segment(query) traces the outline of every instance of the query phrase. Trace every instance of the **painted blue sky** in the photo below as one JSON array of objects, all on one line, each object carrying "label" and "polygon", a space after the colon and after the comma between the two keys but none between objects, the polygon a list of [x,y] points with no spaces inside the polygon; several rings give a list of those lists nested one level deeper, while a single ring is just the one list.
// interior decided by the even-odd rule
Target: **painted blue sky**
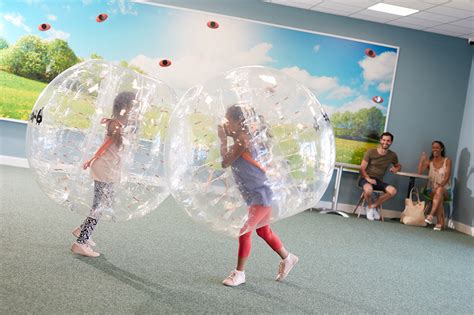
[{"label": "painted blue sky", "polygon": [[[187,10],[183,10],[117,0],[100,1],[94,0],[58,1],[26,0],[0,0],[0,34],[11,45],[26,34],[36,35],[46,40],[57,38],[65,39],[78,56],[87,59],[92,53],[96,53],[111,61],[124,60],[145,70],[148,74],[164,81],[181,93],[194,84],[205,81],[232,68],[247,65],[264,65],[282,70],[308,86],[316,95],[325,108],[330,114],[336,111],[353,111],[374,106],[387,113],[397,57],[397,49],[391,47],[279,27],[233,18]],[[104,23],[97,23],[94,18],[101,13],[106,13],[110,16]],[[213,31],[205,25],[210,20],[218,21],[221,26]],[[158,62],[163,59],[170,59],[174,64],[167,68],[159,67]],[[51,29],[46,32],[38,31],[40,23],[51,23]],[[364,53],[368,47],[377,54],[372,59]],[[372,101],[372,96],[382,96],[383,102],[379,104]]]}]

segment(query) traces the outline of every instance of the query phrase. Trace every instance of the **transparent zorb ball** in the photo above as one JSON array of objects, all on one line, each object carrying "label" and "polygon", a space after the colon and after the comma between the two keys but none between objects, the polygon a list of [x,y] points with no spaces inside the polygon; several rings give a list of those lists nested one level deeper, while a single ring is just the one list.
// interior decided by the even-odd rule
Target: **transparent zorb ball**
[{"label": "transparent zorb ball", "polygon": [[[206,224],[211,229],[234,237],[256,228],[296,214],[316,205],[324,193],[332,176],[335,160],[335,143],[333,131],[327,115],[316,98],[305,86],[278,70],[259,66],[249,66],[232,70],[202,85],[198,85],[189,89],[180,101],[172,115],[166,145],[166,173],[171,193],[193,219]],[[272,190],[271,205],[272,209],[269,218],[260,221],[256,226],[248,223],[252,220],[249,210],[236,182],[234,166],[223,169],[217,127],[224,122],[228,108],[233,105],[240,107],[243,113],[245,130],[249,139],[253,159],[265,172],[266,179],[264,184]],[[228,146],[233,145],[232,138],[228,137]]]},{"label": "transparent zorb ball", "polygon": [[95,153],[103,144],[107,131],[102,119],[111,118],[114,101],[118,95],[125,92],[133,95],[133,101],[126,122],[120,130],[122,142],[113,169],[102,170],[104,174],[116,173],[111,202],[102,202],[100,208],[94,210],[103,219],[124,221],[143,216],[156,208],[169,194],[164,175],[164,162],[163,149],[171,111],[177,102],[173,90],[161,82],[103,60],[90,60],[69,68],[53,80],[45,89],[37,100],[29,120],[27,134],[27,158],[38,183],[44,192],[57,203],[84,215],[90,215],[94,193],[94,181],[89,170],[83,170],[83,163],[93,157]]}]

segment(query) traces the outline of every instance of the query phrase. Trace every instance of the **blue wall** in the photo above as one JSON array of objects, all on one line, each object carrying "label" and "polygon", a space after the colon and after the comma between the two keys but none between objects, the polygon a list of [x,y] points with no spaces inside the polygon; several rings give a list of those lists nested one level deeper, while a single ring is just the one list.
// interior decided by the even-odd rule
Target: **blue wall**
[{"label": "blue wall", "polygon": [[[388,124],[388,130],[396,136],[392,149],[398,153],[404,171],[416,172],[419,155],[422,151],[430,151],[431,141],[437,138],[446,144],[448,154],[455,163],[463,119],[471,65],[474,48],[469,46],[466,39],[457,38],[333,15],[261,2],[257,0],[232,1],[228,0],[212,1],[160,1],[152,2],[238,17],[312,31],[376,42],[400,47],[399,56]],[[0,127],[2,138],[0,155],[24,156],[24,149],[21,143],[16,143],[25,127],[20,125],[16,131],[2,121]],[[356,175],[344,173],[339,201],[343,203],[355,204],[361,192],[356,188]],[[400,192],[397,197],[387,203],[386,208],[390,209],[403,210],[408,179],[388,174],[385,180],[397,186]],[[460,222],[472,226],[472,207],[458,209],[456,219]],[[332,189],[328,189],[323,199],[330,201],[332,194]],[[471,109],[466,112],[472,115],[472,107],[473,97],[470,93]],[[464,125],[472,124],[472,118],[464,121]]]},{"label": "blue wall", "polygon": [[25,122],[5,119],[0,119],[0,155],[14,157],[22,158],[26,158],[25,141],[27,125]]}]

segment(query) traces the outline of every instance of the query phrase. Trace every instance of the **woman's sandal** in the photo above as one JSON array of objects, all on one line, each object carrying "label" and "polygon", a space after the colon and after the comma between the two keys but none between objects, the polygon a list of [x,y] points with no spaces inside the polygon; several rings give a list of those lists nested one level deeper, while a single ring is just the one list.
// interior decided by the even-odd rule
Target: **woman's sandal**
[{"label": "woman's sandal", "polygon": [[442,226],[440,226],[436,225],[433,229],[435,231],[441,231],[442,230]]},{"label": "woman's sandal", "polygon": [[425,222],[429,224],[432,224],[432,216],[431,215],[427,215],[425,219]]}]

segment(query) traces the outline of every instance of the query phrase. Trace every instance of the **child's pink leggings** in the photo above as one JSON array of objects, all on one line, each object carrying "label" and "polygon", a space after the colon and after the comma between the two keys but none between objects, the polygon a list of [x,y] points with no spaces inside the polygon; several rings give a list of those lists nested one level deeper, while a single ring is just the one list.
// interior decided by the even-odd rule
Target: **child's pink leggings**
[{"label": "child's pink leggings", "polygon": [[244,226],[241,231],[249,231],[239,237],[239,245],[238,256],[241,258],[245,258],[249,257],[251,249],[251,239],[253,230],[256,226],[260,224],[265,224],[256,230],[258,236],[265,240],[268,245],[275,251],[277,251],[282,248],[283,245],[277,235],[274,234],[268,224],[271,214],[271,206],[253,205],[249,209],[249,218]]}]

